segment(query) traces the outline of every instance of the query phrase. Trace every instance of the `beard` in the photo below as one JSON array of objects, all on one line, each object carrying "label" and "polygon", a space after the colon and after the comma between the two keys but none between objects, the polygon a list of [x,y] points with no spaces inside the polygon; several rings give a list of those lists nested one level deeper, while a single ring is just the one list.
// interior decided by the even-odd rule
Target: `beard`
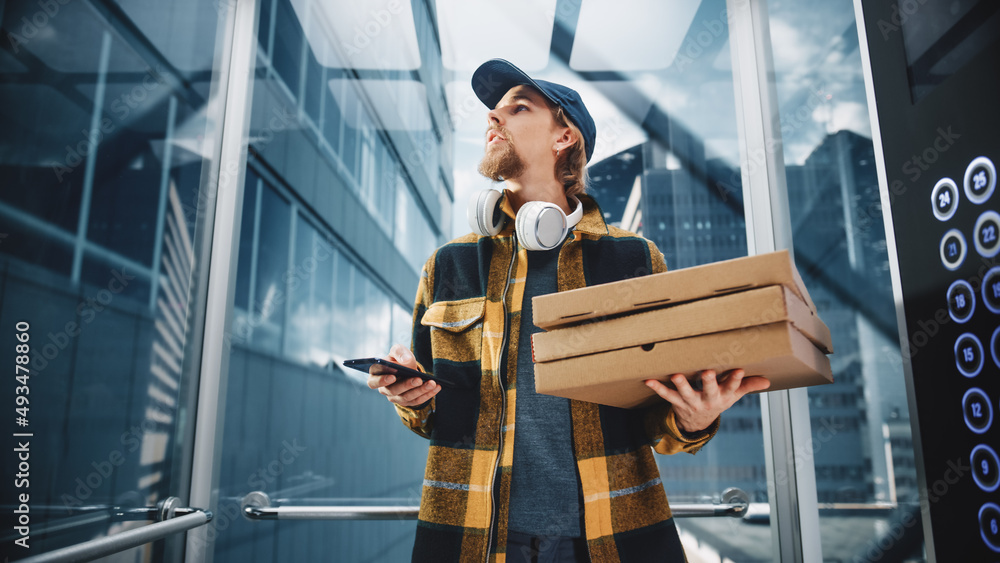
[{"label": "beard", "polygon": [[485,154],[478,168],[480,174],[497,182],[516,177],[523,173],[525,166],[524,162],[514,149],[510,135],[506,129],[500,128],[505,141],[497,145],[487,146]]}]

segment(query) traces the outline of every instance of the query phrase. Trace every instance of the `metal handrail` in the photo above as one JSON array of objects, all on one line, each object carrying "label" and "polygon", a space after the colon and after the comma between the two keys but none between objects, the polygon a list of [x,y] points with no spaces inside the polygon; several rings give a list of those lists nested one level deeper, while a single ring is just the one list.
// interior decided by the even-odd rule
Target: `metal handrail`
[{"label": "metal handrail", "polygon": [[[41,523],[31,525],[31,531],[40,535],[57,533],[100,524],[115,523],[130,521],[149,521],[154,522],[160,520],[160,507],[129,507],[117,505],[92,505],[73,507],[53,505],[44,505],[39,507],[31,506],[32,515],[37,511],[42,518],[50,517]],[[15,531],[0,537],[0,543],[9,544],[21,536]],[[178,516],[194,513],[197,509],[180,507],[175,509],[173,515]],[[0,511],[8,511],[14,509],[10,505],[0,506]]]},{"label": "metal handrail", "polygon": [[[271,501],[268,495],[261,491],[255,491],[246,495],[242,502],[244,516],[251,520],[408,520],[417,518],[420,506],[271,506]],[[739,488],[728,488],[723,493],[721,503],[708,504],[702,503],[671,503],[670,507],[673,516],[682,518],[727,516],[739,518],[746,514],[750,498]]]},{"label": "metal handrail", "polygon": [[[139,509],[145,514],[155,513],[157,522],[142,527],[87,541],[23,559],[21,563],[57,563],[89,561],[161,539],[173,534],[187,531],[205,524],[212,520],[213,515],[210,511],[194,508],[178,507],[179,501],[176,497],[169,497],[158,503],[155,509]],[[188,513],[177,517],[177,513]]]}]

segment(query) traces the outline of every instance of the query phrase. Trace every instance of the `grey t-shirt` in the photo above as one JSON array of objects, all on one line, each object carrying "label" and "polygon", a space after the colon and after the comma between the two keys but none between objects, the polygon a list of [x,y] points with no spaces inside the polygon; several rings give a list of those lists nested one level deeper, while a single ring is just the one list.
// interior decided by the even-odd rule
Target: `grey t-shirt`
[{"label": "grey t-shirt", "polygon": [[514,449],[508,529],[526,534],[571,537],[581,537],[581,507],[579,485],[572,443],[569,399],[535,393],[530,334],[541,331],[532,322],[531,297],[556,292],[559,248],[553,250],[528,252],[529,259],[521,312],[518,352]]}]

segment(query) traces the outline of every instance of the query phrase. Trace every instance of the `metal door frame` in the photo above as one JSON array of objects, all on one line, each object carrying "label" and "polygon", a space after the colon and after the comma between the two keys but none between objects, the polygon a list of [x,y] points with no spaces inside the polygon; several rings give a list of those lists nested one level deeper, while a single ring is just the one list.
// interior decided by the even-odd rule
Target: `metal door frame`
[{"label": "metal door frame", "polygon": [[[243,202],[256,55],[259,5],[258,0],[217,0],[216,6],[227,11],[227,17],[233,20],[226,43],[220,92],[210,103],[208,115],[224,115],[219,166],[213,170],[204,196],[215,202],[215,214],[211,244],[198,397],[196,410],[189,501],[218,513],[218,492],[228,373],[231,342],[230,335]],[[185,562],[212,562],[217,520],[187,533]]]}]

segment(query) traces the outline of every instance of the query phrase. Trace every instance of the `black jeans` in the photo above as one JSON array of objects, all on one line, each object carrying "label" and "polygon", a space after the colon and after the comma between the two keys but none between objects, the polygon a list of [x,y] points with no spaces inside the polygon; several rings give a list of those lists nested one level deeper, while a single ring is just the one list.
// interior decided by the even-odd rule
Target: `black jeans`
[{"label": "black jeans", "polygon": [[506,554],[506,563],[590,563],[585,539],[554,536],[532,536],[508,530],[508,540]]}]

